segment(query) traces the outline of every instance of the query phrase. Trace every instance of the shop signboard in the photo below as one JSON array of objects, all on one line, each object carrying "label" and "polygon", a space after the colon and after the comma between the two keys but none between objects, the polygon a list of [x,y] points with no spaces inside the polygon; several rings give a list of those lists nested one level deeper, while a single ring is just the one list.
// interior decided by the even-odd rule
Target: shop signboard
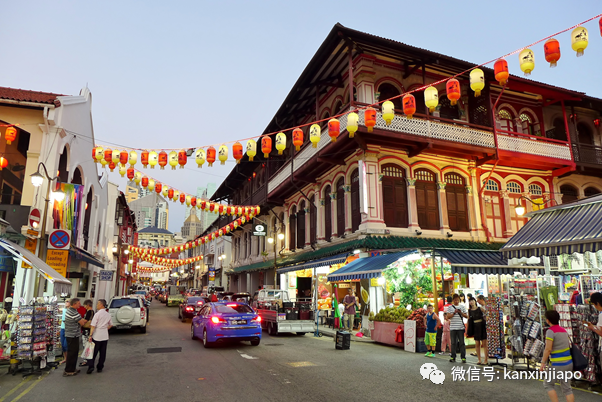
[{"label": "shop signboard", "polygon": [[[31,252],[35,255],[36,253],[37,244],[38,238],[33,238],[35,239],[26,239],[25,245],[25,249],[26,249]],[[33,267],[24,261],[23,260],[22,267],[22,268],[26,269],[30,269]]]},{"label": "shop signboard", "polygon": [[350,288],[350,283],[339,283],[338,285],[339,289]]},{"label": "shop signboard", "polygon": [[215,267],[211,266],[209,269],[208,273],[209,281],[215,281]]},{"label": "shop signboard", "polygon": [[410,320],[404,320],[404,350],[406,351],[416,353],[416,344],[417,340],[416,333],[416,321]]},{"label": "shop signboard", "polygon": [[328,310],[332,309],[332,288],[331,284],[327,280],[327,274],[326,273],[322,274],[317,274],[317,280],[318,292],[317,305],[319,310]]},{"label": "shop signboard", "polygon": [[260,224],[255,224],[253,227],[253,235],[256,236],[266,236],[267,230],[267,228],[265,224],[264,224],[258,223]]},{"label": "shop signboard", "polygon": [[106,281],[111,282],[113,279],[113,271],[107,270],[101,270],[100,273],[100,281]]},{"label": "shop signboard", "polygon": [[360,300],[360,315],[369,315],[370,311],[370,298],[369,294],[370,283],[370,279],[360,279],[360,287],[358,296]]},{"label": "shop signboard", "polygon": [[48,249],[46,257],[46,263],[64,277],[66,277],[68,263],[68,259],[69,251],[67,250],[62,250]]},{"label": "shop signboard", "polygon": [[[10,252],[6,251],[4,248],[0,248],[0,272],[15,272],[14,269],[15,266],[13,256]],[[25,264],[24,262],[23,265]]]}]

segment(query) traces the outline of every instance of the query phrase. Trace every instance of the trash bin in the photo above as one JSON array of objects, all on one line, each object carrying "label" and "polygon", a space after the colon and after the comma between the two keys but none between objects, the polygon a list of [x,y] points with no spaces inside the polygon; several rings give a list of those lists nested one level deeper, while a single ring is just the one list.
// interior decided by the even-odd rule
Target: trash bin
[{"label": "trash bin", "polygon": [[338,331],[336,332],[335,343],[335,349],[340,350],[346,350],[350,349],[351,335],[349,332],[345,331]]}]

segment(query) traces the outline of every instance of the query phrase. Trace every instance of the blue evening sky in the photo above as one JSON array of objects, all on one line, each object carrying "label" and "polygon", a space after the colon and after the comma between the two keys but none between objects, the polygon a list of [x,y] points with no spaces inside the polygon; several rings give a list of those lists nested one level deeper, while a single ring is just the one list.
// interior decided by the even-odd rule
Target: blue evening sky
[{"label": "blue evening sky", "polygon": [[[26,1],[3,2],[0,30],[0,86],[76,95],[87,84],[93,93],[93,118],[96,139],[133,147],[159,148],[197,147],[261,134],[298,77],[335,23],[479,64],[505,54],[602,13],[602,3],[598,0],[583,0],[577,3],[557,0],[457,1],[261,1]],[[597,20],[585,25],[590,31],[590,43],[584,57],[578,59],[570,47],[570,33],[559,34],[562,56],[556,69],[550,69],[544,59],[542,43],[534,48],[537,64],[531,79],[579,91],[602,98],[602,38]],[[209,182],[220,183],[235,163],[231,161],[223,167],[197,169],[194,163],[184,170],[153,171],[154,176],[168,185],[195,194],[197,186],[204,186]],[[184,218],[184,207],[170,203],[170,230],[179,231]],[[511,72],[519,74],[518,55],[508,58]],[[124,184],[116,172],[110,175],[112,181]]]}]

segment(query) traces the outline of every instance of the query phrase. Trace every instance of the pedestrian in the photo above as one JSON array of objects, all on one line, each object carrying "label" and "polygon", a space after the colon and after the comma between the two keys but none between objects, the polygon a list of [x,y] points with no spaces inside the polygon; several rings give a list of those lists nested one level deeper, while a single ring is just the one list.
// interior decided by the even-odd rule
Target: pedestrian
[{"label": "pedestrian", "polygon": [[468,319],[466,308],[460,304],[460,297],[458,294],[454,294],[452,298],[452,305],[446,310],[446,318],[450,320],[450,336],[452,345],[450,362],[456,362],[457,350],[458,348],[460,351],[462,363],[466,363],[466,351],[464,339],[465,325],[464,327],[463,317]]},{"label": "pedestrian", "polygon": [[[474,338],[476,351],[476,355],[478,359],[477,365],[488,365],[487,335],[486,330],[486,322],[484,314],[485,313],[479,302],[475,298],[470,299],[469,319],[472,323],[472,332],[471,334]],[[482,362],[481,355],[481,349],[484,349],[484,362]],[[483,299],[484,304],[484,296],[480,295],[478,297]]]},{"label": "pedestrian", "polygon": [[111,315],[106,311],[107,303],[105,299],[99,299],[97,303],[97,312],[92,320],[90,335],[90,337],[95,344],[93,359],[88,360],[88,365],[87,374],[93,373],[96,357],[99,353],[99,359],[98,364],[96,367],[98,373],[102,373],[106,357],[106,352],[109,335],[108,331],[112,326]]},{"label": "pedestrian", "polygon": [[429,304],[427,307],[427,313],[424,319],[424,324],[426,328],[425,337],[425,343],[427,350],[426,357],[435,357],[435,351],[437,340],[437,331],[436,327],[440,322],[438,315],[434,311],[433,305]]},{"label": "pedestrian", "polygon": [[[449,349],[449,353],[451,356],[452,344],[451,346],[450,327],[450,320],[446,318],[444,318],[443,331],[442,330],[441,352],[438,354],[442,355],[445,354],[446,350]],[[451,296],[447,298],[451,301]]]},{"label": "pedestrian", "polygon": [[[589,329],[600,336],[602,340],[602,292],[597,292],[592,294],[590,298],[590,302],[596,309],[599,313],[597,325],[595,325],[592,323],[587,323]],[[602,367],[602,341],[599,341],[600,361],[600,367]]]},{"label": "pedestrian", "polygon": [[565,329],[558,325],[559,324],[560,316],[558,312],[554,310],[547,310],[545,314],[546,322],[550,327],[546,333],[546,340],[540,371],[545,371],[549,359],[552,365],[548,369],[547,376],[544,381],[544,389],[546,390],[551,401],[558,401],[558,397],[554,386],[557,381],[559,382],[564,396],[568,402],[574,401],[573,392],[570,383],[572,377],[568,375],[570,371],[572,376],[573,365],[570,348],[570,343],[568,334]]},{"label": "pedestrian", "polygon": [[79,344],[81,335],[81,326],[85,325],[85,321],[81,316],[78,311],[81,306],[80,300],[77,298],[73,298],[65,315],[65,335],[68,347],[68,351],[65,370],[62,376],[73,376],[78,374],[81,370],[77,370],[77,364],[79,348]]},{"label": "pedestrian", "polygon": [[[83,305],[86,310],[84,317],[85,322],[86,321],[82,327],[82,344],[84,348],[89,339],[91,324],[92,320],[94,316],[93,303],[91,299],[85,300]],[[84,359],[80,364],[80,366],[87,366],[87,361]]]},{"label": "pedestrian", "polygon": [[343,328],[346,324],[347,329],[351,332],[354,326],[356,297],[353,294],[353,289],[349,287],[348,293],[344,298],[343,303],[345,307],[343,319]]},{"label": "pedestrian", "polygon": [[68,309],[70,306],[70,301],[66,299],[65,304],[65,305],[63,309],[62,314],[60,330],[60,340],[63,353],[63,360],[58,364],[62,364],[66,362],[68,351],[68,346],[67,341],[65,335],[65,319],[66,313]]},{"label": "pedestrian", "polygon": [[443,311],[443,309],[445,301],[444,295],[443,293],[439,293],[438,308],[438,312]]},{"label": "pedestrian", "polygon": [[80,314],[82,318],[84,318],[87,311],[85,307],[80,303],[80,305],[78,309],[77,310],[79,314]]},{"label": "pedestrian", "polygon": [[217,302],[218,300],[218,299],[215,293],[212,293],[211,296],[211,302]]}]

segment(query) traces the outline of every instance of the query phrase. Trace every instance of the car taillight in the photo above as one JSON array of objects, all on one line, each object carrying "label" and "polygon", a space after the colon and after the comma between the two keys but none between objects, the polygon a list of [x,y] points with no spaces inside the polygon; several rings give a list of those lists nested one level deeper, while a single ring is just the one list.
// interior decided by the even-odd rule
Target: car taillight
[{"label": "car taillight", "polygon": [[234,303],[230,303],[232,304],[227,304],[228,307],[235,307],[238,305]]},{"label": "car taillight", "polygon": [[192,307],[186,307],[186,311],[192,311],[195,309]]},{"label": "car taillight", "polygon": [[203,301],[197,301],[199,302],[196,304],[201,305],[203,304]]},{"label": "car taillight", "polygon": [[145,310],[146,309],[142,308],[140,310],[140,319],[143,320],[145,319]]},{"label": "car taillight", "polygon": [[261,317],[259,316],[256,317],[251,320],[254,322],[261,322]]},{"label": "car taillight", "polygon": [[227,321],[221,318],[216,316],[212,316],[211,321],[215,324],[217,324],[221,322],[221,323],[225,323]]}]

